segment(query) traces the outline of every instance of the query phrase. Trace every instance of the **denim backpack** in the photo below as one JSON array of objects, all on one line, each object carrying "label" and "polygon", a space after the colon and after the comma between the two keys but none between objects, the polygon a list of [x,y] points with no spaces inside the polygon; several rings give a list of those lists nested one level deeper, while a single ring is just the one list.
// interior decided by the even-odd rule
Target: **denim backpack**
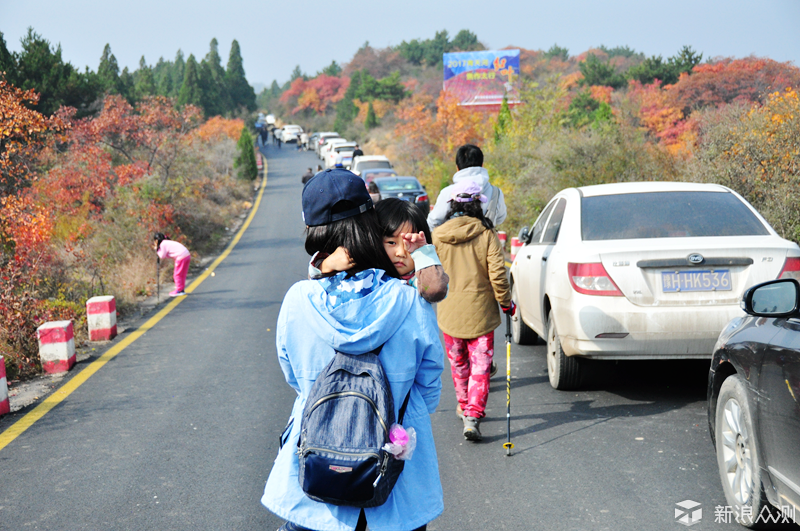
[{"label": "denim backpack", "polygon": [[[333,360],[323,369],[312,387],[303,412],[300,437],[298,443],[299,469],[299,482],[306,495],[318,502],[367,508],[382,505],[387,499],[403,469],[404,461],[396,459],[382,447],[389,441],[389,429],[395,422],[394,408],[390,385],[378,357],[379,349],[360,355],[349,355],[337,351]],[[410,392],[400,409],[398,423],[402,423]]]}]

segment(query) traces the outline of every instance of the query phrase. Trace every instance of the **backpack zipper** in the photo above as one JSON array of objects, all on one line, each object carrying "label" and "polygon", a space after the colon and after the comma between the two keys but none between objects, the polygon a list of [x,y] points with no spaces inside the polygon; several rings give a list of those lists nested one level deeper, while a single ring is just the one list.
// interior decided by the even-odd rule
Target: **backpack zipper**
[{"label": "backpack zipper", "polygon": [[373,408],[382,426],[386,436],[388,438],[389,434],[389,430],[376,405],[370,397],[362,393],[351,391],[346,391],[342,392],[332,393],[316,401],[310,409],[308,414],[314,411],[321,404],[331,399],[343,396],[356,396],[365,399]]},{"label": "backpack zipper", "polygon": [[[342,452],[328,449],[324,448],[310,447],[303,447],[298,453],[302,455],[314,451],[327,453],[331,453],[344,456],[361,457],[374,457],[380,461],[380,455],[375,453],[369,452],[362,453],[348,452]],[[380,473],[382,476],[385,471],[386,465],[382,464]]]}]

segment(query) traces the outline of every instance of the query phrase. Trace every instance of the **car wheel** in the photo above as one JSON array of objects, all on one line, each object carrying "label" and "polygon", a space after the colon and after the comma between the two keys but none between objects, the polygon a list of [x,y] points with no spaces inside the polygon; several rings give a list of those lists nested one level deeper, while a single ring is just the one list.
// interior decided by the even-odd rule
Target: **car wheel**
[{"label": "car wheel", "polygon": [[731,375],[723,382],[717,403],[715,432],[717,461],[727,505],[733,508],[737,520],[741,525],[752,528],[759,527],[758,517],[764,509],[771,512],[771,507],[766,497],[761,480],[761,465],[753,425],[752,415],[745,385],[739,375]]},{"label": "car wheel", "polygon": [[516,285],[512,284],[512,301],[517,305],[517,310],[511,319],[512,327],[512,336],[515,343],[521,345],[531,345],[536,343],[538,339],[537,334],[529,327],[525,324],[521,317],[520,303],[517,291]]},{"label": "car wheel", "polygon": [[557,331],[557,327],[552,310],[548,314],[547,329],[547,365],[550,384],[554,388],[560,390],[570,390],[578,388],[581,382],[581,360],[576,356],[566,356],[561,345]]}]

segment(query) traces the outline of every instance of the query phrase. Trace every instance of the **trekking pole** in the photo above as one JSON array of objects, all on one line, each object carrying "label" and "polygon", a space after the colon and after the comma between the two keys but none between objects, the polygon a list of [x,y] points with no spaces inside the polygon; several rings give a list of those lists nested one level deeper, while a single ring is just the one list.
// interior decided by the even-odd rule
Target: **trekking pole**
[{"label": "trekking pole", "polygon": [[157,305],[160,301],[160,258],[161,257],[157,256],[157,273],[156,277],[157,283]]},{"label": "trekking pole", "polygon": [[510,456],[514,445],[511,441],[511,428],[510,424],[511,418],[511,375],[510,371],[511,367],[511,340],[512,336],[511,331],[511,316],[509,312],[506,316],[506,335],[505,333],[507,350],[506,357],[506,378],[507,400],[507,441],[502,446],[506,449],[506,455]]}]

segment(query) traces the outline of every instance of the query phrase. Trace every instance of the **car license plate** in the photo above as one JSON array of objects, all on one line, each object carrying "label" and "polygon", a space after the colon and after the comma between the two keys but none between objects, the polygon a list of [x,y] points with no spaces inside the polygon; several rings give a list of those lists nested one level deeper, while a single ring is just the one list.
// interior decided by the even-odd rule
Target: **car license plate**
[{"label": "car license plate", "polygon": [[703,270],[699,271],[662,271],[662,288],[663,292],[681,292],[704,291],[730,291],[732,287],[729,270]]}]

